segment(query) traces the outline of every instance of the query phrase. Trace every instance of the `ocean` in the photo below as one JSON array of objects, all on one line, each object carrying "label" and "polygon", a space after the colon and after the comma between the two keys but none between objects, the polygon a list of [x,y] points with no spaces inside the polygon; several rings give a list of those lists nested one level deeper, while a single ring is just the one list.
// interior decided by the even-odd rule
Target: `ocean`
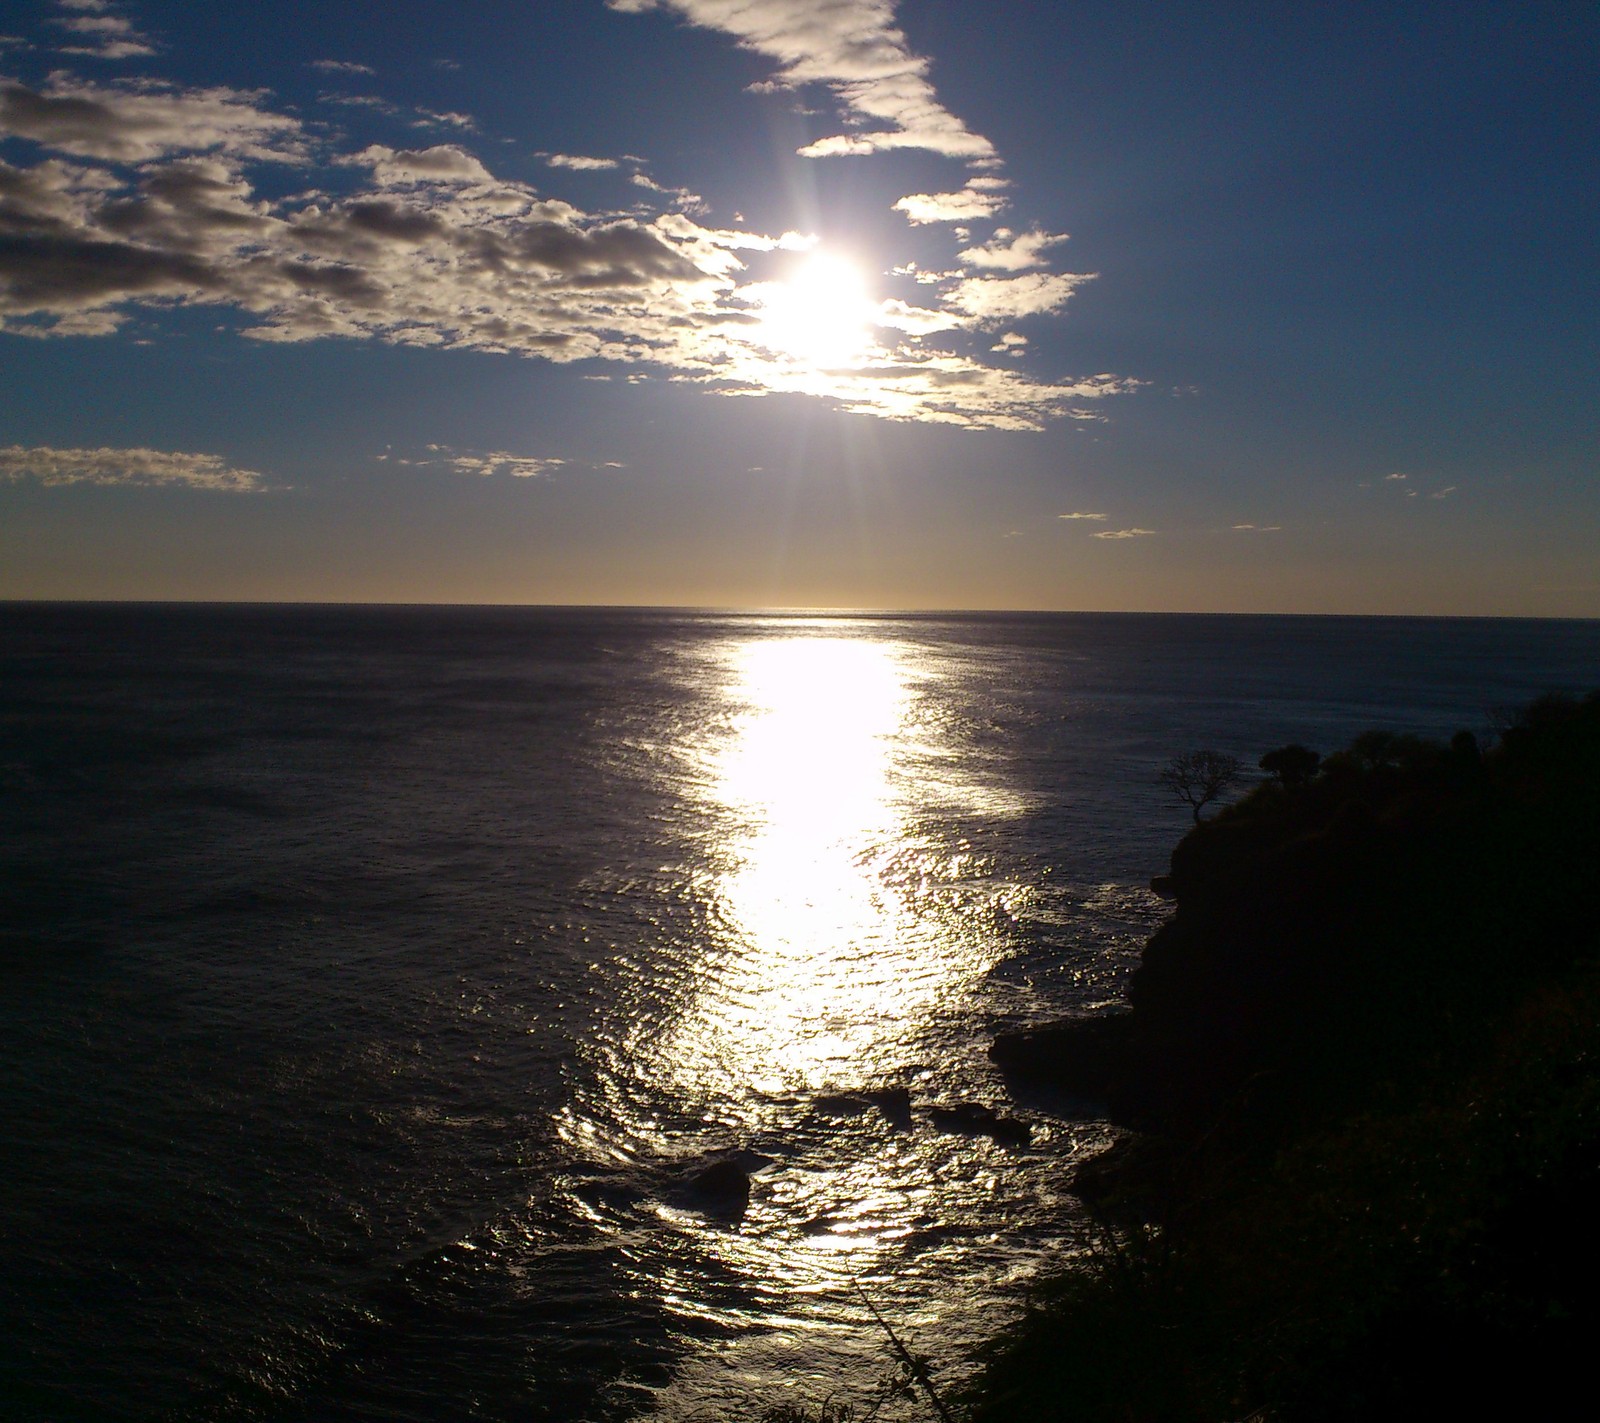
[{"label": "ocean", "polygon": [[[773,1403],[863,1398],[895,1362],[870,1305],[953,1386],[1036,1273],[1086,1247],[1067,1176],[1109,1133],[1087,1104],[1011,1095],[985,1057],[993,1031],[1112,1004],[1166,906],[1147,889],[1190,819],[1154,778],[1172,755],[1206,746],[1255,760],[1290,740],[1329,752],[1366,727],[1489,738],[1506,711],[1545,691],[1600,686],[1600,622],[1143,615],[876,616],[616,610],[7,604],[0,608],[0,1391],[4,1417],[33,1420],[668,1420],[753,1418]],[[1028,1126],[1028,1140],[963,1131],[941,1109],[980,1103]],[[749,1203],[699,1188],[696,1173],[720,1160],[749,1172]],[[879,1417],[922,1417],[904,1400]]]}]

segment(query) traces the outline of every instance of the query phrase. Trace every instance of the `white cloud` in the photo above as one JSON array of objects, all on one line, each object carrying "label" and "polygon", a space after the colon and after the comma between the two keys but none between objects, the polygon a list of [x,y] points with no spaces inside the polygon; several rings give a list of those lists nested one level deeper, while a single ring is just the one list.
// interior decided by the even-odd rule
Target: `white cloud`
[{"label": "white cloud", "polygon": [[1094,274],[1050,274],[1036,273],[1010,278],[967,278],[957,283],[947,298],[951,306],[980,322],[1002,321],[1052,312],[1062,307],[1079,286],[1094,279]]},{"label": "white cloud", "polygon": [[156,50],[149,38],[143,34],[126,18],[111,13],[107,3],[87,3],[83,0],[57,0],[59,8],[70,12],[65,16],[52,17],[50,23],[79,38],[79,43],[60,47],[63,53],[111,60],[155,54]]},{"label": "white cloud", "polygon": [[415,111],[418,115],[412,126],[417,128],[434,127],[449,128],[465,132],[475,132],[478,127],[476,120],[470,115],[454,111],[437,111],[420,108]]},{"label": "white cloud", "polygon": [[377,73],[371,66],[361,63],[328,59],[309,60],[306,66],[326,73],[343,73],[373,76]]},{"label": "white cloud", "polygon": [[617,169],[619,162],[615,159],[553,153],[544,156],[544,160],[548,166],[581,171]]},{"label": "white cloud", "polygon": [[1043,251],[1068,240],[1065,234],[1050,234],[1037,230],[1016,234],[1005,228],[1000,228],[990,242],[966,248],[959,253],[960,260],[970,266],[991,270],[1022,271],[1044,265]]},{"label": "white cloud", "polygon": [[1104,513],[1082,512],[1070,512],[1057,515],[1060,519],[1072,521],[1105,521],[1109,516]]},{"label": "white cloud", "polygon": [[1385,476],[1385,482],[1402,481],[1408,480],[1409,476],[1405,473],[1396,472]]},{"label": "white cloud", "polygon": [[893,209],[904,213],[911,223],[919,225],[943,222],[965,222],[991,217],[1008,205],[1005,198],[990,190],[976,190],[970,185],[957,192],[910,194],[893,203]]},{"label": "white cloud", "polygon": [[261,488],[262,476],[256,471],[232,467],[221,456],[146,449],[21,447],[14,445],[0,448],[0,480],[13,483],[29,480],[48,486],[79,484],[183,487],[241,493]]},{"label": "white cloud", "polygon": [[1092,537],[1105,540],[1121,540],[1132,539],[1152,535],[1157,531],[1136,527],[1111,531],[1103,531],[1095,533]]},{"label": "white cloud", "polygon": [[1435,500],[1442,500],[1447,498],[1456,492],[1457,486],[1447,486],[1430,494],[1428,497]]},{"label": "white cloud", "polygon": [[[409,150],[376,144],[352,155],[328,156],[294,118],[271,111],[259,92],[184,88],[152,81],[94,86],[57,74],[40,93],[15,83],[0,87],[0,125],[54,152],[29,166],[0,165],[0,331],[33,337],[106,335],[137,309],[204,305],[236,313],[253,339],[285,343],[334,338],[518,354],[563,363],[588,360],[616,363],[630,382],[651,373],[729,396],[801,394],[884,419],[1028,430],[1056,417],[1091,418],[1097,403],[1138,383],[1108,375],[1045,382],[935,344],[939,334],[1057,309],[1083,277],[1034,274],[1002,279],[931,274],[922,303],[867,298],[860,345],[829,365],[776,343],[764,316],[777,254],[807,249],[814,237],[709,228],[679,209],[694,195],[650,183],[666,211],[594,214],[494,175],[479,157],[455,143]],[[269,161],[305,170],[307,187],[294,197],[267,199],[252,185],[251,165]],[[327,165],[359,178],[315,187]]]},{"label": "white cloud", "polygon": [[1281,526],[1275,525],[1264,526],[1251,523],[1240,523],[1232,526],[1233,531],[1254,532],[1270,532],[1281,531]]},{"label": "white cloud", "polygon": [[813,84],[827,88],[844,107],[848,121],[858,125],[848,133],[822,138],[797,150],[802,156],[819,157],[913,148],[976,161],[993,160],[994,146],[942,107],[928,78],[929,61],[910,52],[904,34],[894,26],[894,0],[606,0],[612,10],[634,14],[656,9],[671,10],[695,25],[730,35],[743,47],[779,63],[776,82],[790,88]]},{"label": "white cloud", "polygon": [[961,324],[959,318],[950,312],[914,306],[898,299],[888,299],[879,304],[871,318],[875,325],[916,335],[927,335],[955,329]]},{"label": "white cloud", "polygon": [[442,444],[431,444],[427,447],[429,458],[397,458],[388,454],[377,456],[380,461],[389,460],[402,465],[422,466],[441,465],[461,473],[487,477],[499,474],[520,478],[542,477],[554,469],[563,466],[568,461],[557,457],[535,457],[505,451],[483,452],[474,451],[460,452]]}]

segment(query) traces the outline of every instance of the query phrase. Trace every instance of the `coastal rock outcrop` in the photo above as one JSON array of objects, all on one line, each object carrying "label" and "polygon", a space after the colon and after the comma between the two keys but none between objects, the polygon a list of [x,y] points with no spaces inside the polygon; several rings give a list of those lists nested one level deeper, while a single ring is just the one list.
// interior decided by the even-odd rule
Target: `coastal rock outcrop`
[{"label": "coastal rock outcrop", "polygon": [[1412,1416],[1520,1416],[1557,1412],[1588,1386],[1590,1343],[1600,1323],[1590,1264],[1600,1242],[1600,954],[1592,907],[1600,885],[1600,693],[1534,702],[1487,752],[1468,734],[1442,745],[1379,730],[1316,762],[1310,752],[1181,840],[1164,883],[1176,909],[1148,941],[1123,1011],[999,1035],[991,1055],[1007,1075],[1104,1102],[1113,1121],[1141,1129],[1077,1170],[1073,1187],[1117,1238],[1102,1262],[1079,1260],[1041,1288],[1040,1307],[993,1349],[968,1415],[977,1423],[1057,1418],[1065,1396],[1079,1419],[1271,1417],[1285,1423]]}]

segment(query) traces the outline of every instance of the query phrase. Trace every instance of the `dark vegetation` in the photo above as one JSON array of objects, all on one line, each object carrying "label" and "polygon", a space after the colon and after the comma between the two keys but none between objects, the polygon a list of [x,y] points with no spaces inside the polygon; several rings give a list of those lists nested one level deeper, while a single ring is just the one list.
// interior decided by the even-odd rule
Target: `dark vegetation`
[{"label": "dark vegetation", "polygon": [[1007,1070],[1105,1100],[1130,1135],[1079,1173],[1077,1187],[1101,1225],[1085,1252],[1042,1289],[1028,1318],[995,1345],[970,1411],[975,1420],[1345,1420],[1421,1416],[1536,1416],[1587,1385],[1600,1304],[1600,714],[1600,693],[1581,701],[1547,697],[1521,712],[1486,752],[1465,732],[1446,745],[1375,731],[1323,760],[1303,747],[1284,747],[1261,760],[1272,778],[1191,831],[1177,847],[1164,886],[1177,910],[1149,942],[1122,1014],[999,1039],[994,1055]]},{"label": "dark vegetation", "polygon": [[1237,784],[1243,773],[1242,763],[1235,757],[1209,749],[1202,749],[1175,757],[1158,773],[1157,782],[1190,807],[1195,825],[1201,824],[1201,811]]}]

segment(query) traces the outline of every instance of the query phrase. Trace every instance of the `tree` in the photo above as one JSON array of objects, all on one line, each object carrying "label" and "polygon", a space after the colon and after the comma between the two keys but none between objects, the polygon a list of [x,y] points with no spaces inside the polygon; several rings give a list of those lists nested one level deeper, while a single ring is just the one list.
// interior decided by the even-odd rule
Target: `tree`
[{"label": "tree", "polygon": [[1261,769],[1278,777],[1281,784],[1285,789],[1294,789],[1307,783],[1318,769],[1321,759],[1320,754],[1295,742],[1269,752],[1261,758],[1259,765]]},{"label": "tree", "polygon": [[1238,758],[1209,749],[1202,749],[1173,758],[1158,776],[1157,781],[1190,806],[1195,824],[1199,825],[1201,809],[1238,782],[1242,773],[1242,764]]}]

